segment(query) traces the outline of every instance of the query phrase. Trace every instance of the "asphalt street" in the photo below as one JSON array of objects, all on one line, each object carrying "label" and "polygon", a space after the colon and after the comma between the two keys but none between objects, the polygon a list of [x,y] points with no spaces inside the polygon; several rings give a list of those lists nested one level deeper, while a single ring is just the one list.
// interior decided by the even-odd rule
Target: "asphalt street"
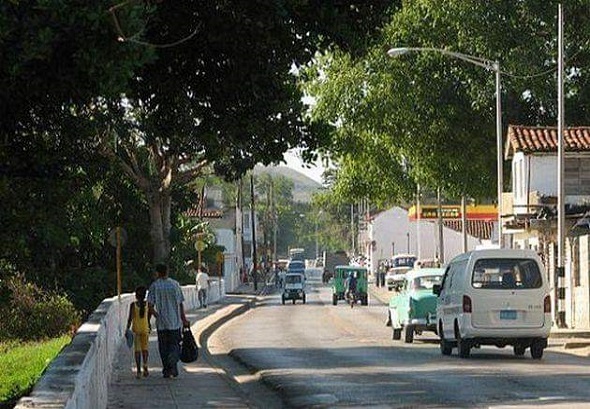
[{"label": "asphalt street", "polygon": [[[316,273],[309,279],[307,303],[281,305],[279,293],[268,295],[254,308],[224,325],[211,336],[209,343],[212,355],[228,354],[249,369],[248,376],[260,380],[279,395],[286,407],[468,408],[538,408],[558,408],[590,407],[590,371],[587,358],[547,350],[541,361],[532,360],[528,353],[523,357],[514,356],[511,348],[484,347],[473,350],[470,359],[458,359],[455,350],[451,357],[440,355],[436,334],[417,336],[413,345],[391,340],[391,329],[385,326],[386,308],[380,300],[370,299],[368,306],[331,305],[331,288],[322,285]],[[238,383],[246,381],[236,377]]]}]

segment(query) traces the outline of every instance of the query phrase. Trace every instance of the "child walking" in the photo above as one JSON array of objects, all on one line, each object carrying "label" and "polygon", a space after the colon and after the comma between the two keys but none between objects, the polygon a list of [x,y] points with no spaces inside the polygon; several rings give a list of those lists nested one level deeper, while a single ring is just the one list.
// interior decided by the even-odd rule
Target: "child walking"
[{"label": "child walking", "polygon": [[149,322],[150,316],[147,304],[145,299],[147,290],[146,286],[138,286],[135,291],[136,301],[131,303],[127,325],[127,329],[131,328],[134,335],[134,347],[137,370],[136,378],[141,378],[142,374],[142,358],[143,360],[143,376],[146,377],[149,375],[148,368],[148,356],[149,358],[148,343],[150,330],[150,326]]}]

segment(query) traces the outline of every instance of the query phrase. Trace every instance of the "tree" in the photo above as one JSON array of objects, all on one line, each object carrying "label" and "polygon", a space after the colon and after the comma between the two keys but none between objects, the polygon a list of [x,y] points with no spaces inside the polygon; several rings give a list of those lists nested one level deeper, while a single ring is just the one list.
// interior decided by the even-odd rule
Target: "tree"
[{"label": "tree", "polygon": [[289,236],[287,230],[286,216],[293,212],[293,182],[282,176],[273,177],[271,174],[263,173],[256,178],[255,183],[255,188],[258,195],[256,202],[256,211],[262,233],[262,242],[268,253],[272,253],[274,258],[278,257],[274,252],[274,240],[276,237],[277,249],[277,253],[282,249],[282,254],[286,254],[289,243],[285,243],[284,238]]},{"label": "tree", "polygon": [[[495,169],[495,137],[494,75],[482,68],[435,53],[418,53],[393,60],[386,55],[386,49],[403,46],[442,48],[500,61],[503,72],[504,123],[544,124],[555,121],[555,16],[558,2],[523,1],[519,2],[500,2],[450,1],[441,6],[439,2],[428,0],[406,4],[392,13],[390,20],[362,53],[354,54],[337,49],[319,55],[303,76],[305,92],[316,100],[311,110],[312,118],[332,124],[334,139],[332,150],[341,167],[335,183],[336,192],[342,196],[369,197],[380,203],[399,201],[415,190],[413,184],[444,188],[449,194],[467,194],[476,198],[493,197]],[[586,97],[577,93],[587,81],[583,66],[589,56],[580,35],[588,30],[588,5],[581,1],[571,1],[565,11],[573,19],[566,34],[568,50],[576,50],[569,86],[576,91],[568,94],[567,106],[576,106],[570,119],[587,122]],[[390,181],[378,183],[380,177]]]},{"label": "tree", "polygon": [[[337,26],[349,18],[375,17],[379,8],[360,8],[342,14],[342,5],[321,8],[325,14],[318,15],[309,4],[280,5],[271,1],[260,0],[256,2],[236,2],[183,5],[172,2],[161,3],[145,28],[144,42],[156,45],[168,44],[156,49],[157,59],[142,68],[123,100],[115,99],[102,104],[97,100],[96,109],[87,111],[87,116],[100,117],[101,143],[104,152],[115,161],[145,195],[150,214],[154,260],[163,260],[169,256],[170,211],[171,205],[170,192],[174,185],[182,186],[193,178],[201,176],[208,166],[230,179],[238,177],[257,163],[268,164],[281,161],[284,152],[293,146],[302,145],[312,151],[324,142],[323,128],[304,120],[301,115],[303,108],[295,76],[288,71],[295,62],[307,59],[325,27],[316,24],[323,19]],[[310,25],[318,31],[309,32]],[[387,2],[379,2],[383,8]]]}]

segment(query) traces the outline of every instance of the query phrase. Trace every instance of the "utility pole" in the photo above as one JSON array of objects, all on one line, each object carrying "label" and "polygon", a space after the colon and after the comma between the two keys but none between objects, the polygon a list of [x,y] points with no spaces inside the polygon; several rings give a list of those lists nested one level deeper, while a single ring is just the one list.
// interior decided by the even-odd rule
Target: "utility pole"
[{"label": "utility pole", "polygon": [[255,209],[254,187],[253,174],[253,170],[250,176],[250,182],[251,204],[251,219],[252,241],[252,265],[253,267],[252,272],[253,278],[254,290],[257,291],[258,287],[258,281],[257,272],[258,268],[257,263],[257,257],[256,234]]},{"label": "utility pole", "polygon": [[437,212],[438,226],[439,248],[439,261],[441,265],[445,263],[444,239],[443,218],[442,213],[441,194],[441,190],[439,186],[437,189]]},{"label": "utility pole", "polygon": [[275,263],[278,261],[277,252],[277,240],[278,220],[278,216],[276,208],[276,200],[274,188],[274,181],[271,185],[272,208],[273,228],[273,260]]},{"label": "utility pole", "polygon": [[354,218],[354,204],[351,204],[350,210],[351,212],[351,217],[350,221],[351,225],[351,241],[352,255],[356,254],[355,253],[355,237]]},{"label": "utility pole", "polygon": [[565,190],[564,186],[565,174],[565,152],[564,129],[564,50],[564,40],[563,36],[564,16],[561,2],[558,6],[558,131],[557,179],[558,183],[557,190],[557,263],[556,263],[554,284],[555,290],[554,294],[556,302],[556,312],[555,317],[557,326],[560,328],[566,327],[565,318]]}]

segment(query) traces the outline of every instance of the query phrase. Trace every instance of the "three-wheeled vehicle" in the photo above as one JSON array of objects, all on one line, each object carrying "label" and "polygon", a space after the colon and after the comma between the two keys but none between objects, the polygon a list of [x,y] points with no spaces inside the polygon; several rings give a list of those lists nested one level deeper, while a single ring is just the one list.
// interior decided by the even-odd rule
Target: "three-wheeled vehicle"
[{"label": "three-wheeled vehicle", "polygon": [[291,299],[294,305],[297,299],[301,299],[304,305],[306,303],[305,284],[305,275],[301,272],[302,273],[291,272],[287,272],[284,278],[284,285],[282,295],[281,297],[283,305],[287,299]]},{"label": "three-wheeled vehicle", "polygon": [[355,293],[353,302],[356,303],[360,301],[362,305],[368,305],[367,278],[367,269],[359,266],[344,266],[336,266],[334,270],[334,276],[332,282],[332,304],[336,306],[339,300],[346,300],[346,280],[350,273],[356,275],[357,281],[357,288]]}]

